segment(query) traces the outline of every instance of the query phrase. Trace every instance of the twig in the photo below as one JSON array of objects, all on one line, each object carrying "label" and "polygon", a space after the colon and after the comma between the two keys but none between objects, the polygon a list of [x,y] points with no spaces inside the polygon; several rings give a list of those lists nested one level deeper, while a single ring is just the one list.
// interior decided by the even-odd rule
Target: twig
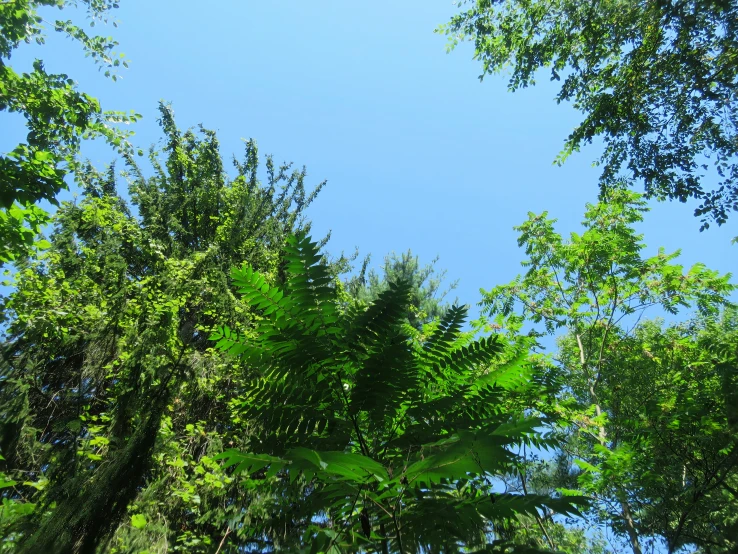
[{"label": "twig", "polygon": [[[541,519],[540,515],[536,509],[535,511],[535,518],[542,532],[547,540],[552,550],[556,550],[556,546],[552,539],[545,528]],[[518,471],[520,475],[521,484],[523,489],[524,495],[528,497],[528,493],[526,483],[525,474],[518,465]],[[524,448],[524,459],[527,458],[525,451],[525,445]]]},{"label": "twig", "polygon": [[231,532],[232,531],[230,527],[231,526],[228,526],[226,532],[220,542],[215,554],[219,554],[225,541],[227,537]]}]

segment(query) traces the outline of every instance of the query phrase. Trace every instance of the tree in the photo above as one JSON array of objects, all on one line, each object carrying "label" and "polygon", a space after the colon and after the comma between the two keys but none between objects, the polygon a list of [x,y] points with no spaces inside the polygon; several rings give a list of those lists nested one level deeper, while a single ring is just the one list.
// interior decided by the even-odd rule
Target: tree
[{"label": "tree", "polygon": [[[568,243],[553,229],[554,221],[534,214],[518,229],[529,260],[524,263],[528,273],[486,293],[483,305],[502,327],[515,332],[525,324],[534,324],[533,335],[540,336],[566,329],[557,354],[548,371],[550,378],[566,384],[555,407],[567,438],[566,458],[585,470],[578,483],[598,499],[594,513],[617,533],[627,537],[634,552],[641,552],[644,538],[661,536],[672,550],[684,544],[705,544],[698,535],[685,529],[709,528],[710,513],[719,503],[715,491],[738,472],[735,429],[729,425],[731,400],[726,394],[734,380],[735,352],[724,354],[718,364],[707,345],[711,340],[692,329],[640,323],[644,311],[655,306],[675,315],[678,309],[695,305],[707,322],[713,320],[734,288],[729,279],[698,264],[687,271],[673,262],[679,253],[642,258],[641,253],[645,246],[633,228],[647,208],[637,194],[620,189],[606,200],[588,207],[583,234],[572,233]],[[727,334],[723,334],[723,343],[732,344]]]},{"label": "tree", "polygon": [[243,391],[239,401],[243,416],[257,429],[248,452],[231,450],[218,457],[255,479],[279,479],[303,483],[305,495],[299,506],[304,527],[305,552],[459,552],[471,546],[490,552],[505,545],[487,540],[498,523],[522,514],[537,516],[539,508],[574,514],[582,498],[506,494],[495,491],[493,478],[515,467],[518,457],[510,450],[516,445],[548,446],[549,440],[538,432],[541,420],[526,416],[521,396],[534,385],[532,366],[519,362],[497,365],[492,363],[506,348],[496,336],[475,339],[461,332],[466,309],[451,306],[440,320],[418,331],[409,324],[412,284],[399,278],[369,304],[344,300],[317,247],[304,232],[290,239],[285,250],[285,283],[279,287],[248,265],[233,270],[233,279],[244,301],[263,316],[254,327],[234,330],[226,326],[213,335],[220,348],[243,359],[259,375]]},{"label": "tree", "polygon": [[[603,192],[617,185],[623,176],[643,182],[647,197],[678,200],[697,199],[701,202],[694,215],[701,217],[703,230],[713,221],[721,225],[738,206],[738,114],[735,91],[738,74],[738,4],[731,0],[620,0],[589,2],[570,0],[478,0],[440,29],[451,37],[450,48],[467,38],[475,43],[475,57],[483,63],[483,76],[511,68],[509,88],[514,90],[534,84],[542,68],[550,69],[552,80],[563,80],[556,102],[570,101],[585,117],[568,138],[558,161],[599,137],[606,147],[599,163],[604,166],[600,182]],[[716,174],[705,173],[711,164]]]},{"label": "tree", "polygon": [[653,321],[640,324],[630,338],[619,343],[612,351],[610,364],[616,367],[606,373],[613,375],[603,387],[604,402],[609,406],[608,427],[624,448],[596,456],[600,461],[599,470],[583,477],[582,481],[587,487],[604,488],[604,481],[617,479],[627,472],[630,492],[640,516],[639,526],[643,536],[654,535],[661,537],[670,553],[687,546],[696,546],[707,552],[733,552],[738,545],[735,514],[738,510],[738,501],[733,486],[738,480],[738,435],[734,419],[735,405],[733,396],[738,377],[738,358],[735,346],[735,309],[730,309],[720,316],[704,317],[681,324],[664,325]]},{"label": "tree", "polygon": [[129,157],[126,165],[136,217],[116,192],[114,169],[101,173],[88,166],[79,171],[86,190],[80,203],[64,203],[54,218],[55,228],[49,249],[20,264],[14,292],[3,302],[4,338],[0,363],[0,435],[3,510],[0,521],[5,546],[20,552],[96,552],[99,547],[121,552],[170,543],[190,552],[209,548],[237,525],[245,534],[255,492],[240,488],[210,459],[230,442],[240,447],[249,437],[245,424],[234,422],[230,402],[249,375],[238,372],[207,340],[208,332],[225,317],[245,325],[252,316],[234,296],[225,268],[245,259],[277,279],[279,254],[287,235],[306,224],[302,213],[319,191],[306,192],[304,171],[291,171],[289,165],[277,166],[267,157],[265,183],[260,182],[258,152],[254,141],[247,142],[244,163],[236,162],[237,175],[230,179],[223,168],[217,139],[210,130],[179,132],[170,108],[161,105],[161,120],[167,142],[164,156],[151,152],[154,175],[148,179]]},{"label": "tree", "polygon": [[365,258],[359,273],[346,281],[345,289],[353,298],[364,301],[373,301],[394,282],[401,280],[409,283],[411,287],[411,311],[409,323],[420,330],[423,325],[443,316],[449,305],[443,302],[446,295],[457,286],[457,281],[451,282],[445,291],[440,290],[446,274],[445,270],[437,271],[435,265],[439,258],[432,260],[430,264],[421,267],[418,257],[409,250],[399,255],[393,253],[385,257],[381,273],[373,269],[367,273],[370,257]]},{"label": "tree", "polygon": [[[76,6],[76,2],[64,0],[7,0],[0,3],[0,111],[17,112],[25,118],[28,131],[26,142],[18,144],[10,153],[0,156],[0,265],[28,254],[40,229],[48,222],[48,214],[37,205],[41,200],[56,204],[56,194],[67,187],[65,176],[81,167],[77,157],[82,138],[102,137],[120,151],[131,151],[126,139],[128,134],[109,126],[111,122],[133,122],[140,116],[101,110],[98,100],[78,90],[75,83],[68,75],[47,73],[41,60],[36,60],[30,73],[19,73],[9,64],[12,53],[24,42],[44,44],[44,19],[38,12],[39,8],[47,7],[68,8]],[[52,24],[55,30],[79,43],[87,56],[91,56],[107,75],[116,80],[115,68],[128,64],[123,57],[114,52],[117,42],[108,37],[92,36],[71,20],[56,20]],[[91,26],[107,22],[108,12],[118,4],[107,0],[83,0]]]}]

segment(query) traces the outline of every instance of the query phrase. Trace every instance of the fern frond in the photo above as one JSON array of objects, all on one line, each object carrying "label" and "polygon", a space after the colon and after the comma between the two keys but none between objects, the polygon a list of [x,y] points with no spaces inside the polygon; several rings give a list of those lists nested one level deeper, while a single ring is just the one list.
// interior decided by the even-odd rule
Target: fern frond
[{"label": "fern frond", "polygon": [[265,277],[245,263],[242,267],[233,269],[231,275],[234,284],[243,301],[253,309],[261,311],[264,316],[269,316],[272,323],[278,327],[284,327],[294,318],[293,303],[290,299],[285,297],[284,292],[280,287],[269,285]]},{"label": "fern frond", "polygon": [[245,353],[248,349],[245,336],[244,335],[232,330],[226,324],[217,329],[209,336],[209,340],[216,341],[215,347],[220,350],[227,352],[232,355],[239,356]]},{"label": "fern frond", "polygon": [[407,311],[410,301],[411,283],[401,280],[390,283],[388,289],[380,293],[378,297],[363,311],[354,312],[353,318],[349,320],[345,343],[352,346],[357,345],[365,346],[380,343],[388,336],[395,334],[398,326],[402,324],[407,315]]},{"label": "fern frond", "polygon": [[466,318],[467,309],[462,306],[452,306],[446,312],[433,333],[423,345],[423,358],[427,363],[436,364],[448,363],[450,353],[456,347],[455,342],[460,335],[462,326]]},{"label": "fern frond", "polygon": [[476,380],[473,386],[477,389],[481,389],[487,387],[493,387],[511,391],[520,390],[530,383],[534,376],[535,372],[535,368],[527,360],[527,353],[522,353],[517,357]]},{"label": "fern frond", "polygon": [[386,470],[382,465],[368,457],[356,453],[337,451],[317,451],[305,448],[294,448],[287,453],[286,458],[290,460],[292,468],[305,472],[317,473],[321,475],[332,479],[345,480],[357,483],[370,480],[382,483],[390,480]]},{"label": "fern frond", "polygon": [[223,452],[213,457],[214,460],[225,460],[223,467],[224,469],[235,465],[234,471],[237,473],[245,472],[254,473],[266,467],[270,467],[270,473],[275,473],[286,465],[287,462],[279,458],[262,454],[243,453],[232,449]]},{"label": "fern frond", "polygon": [[487,337],[483,337],[478,340],[454,350],[450,355],[448,361],[442,361],[440,366],[443,369],[449,368],[453,373],[462,372],[469,372],[482,365],[487,364],[503,351],[503,345],[495,335]]},{"label": "fern frond", "polygon": [[496,521],[513,518],[522,515],[535,517],[540,512],[546,513],[551,512],[566,516],[574,516],[583,517],[579,509],[587,507],[589,502],[587,498],[579,496],[566,496],[557,498],[541,495],[530,494],[526,495],[510,494],[493,494],[487,499],[480,499],[478,507],[479,511],[491,520]]},{"label": "fern frond", "polygon": [[303,326],[314,331],[319,327],[323,327],[325,332],[334,334],[340,331],[331,325],[337,321],[336,300],[336,293],[332,278],[327,267],[322,261],[318,243],[312,241],[303,230],[287,240],[285,256],[287,277],[286,287],[290,298],[299,309]]},{"label": "fern frond", "polygon": [[418,365],[406,336],[396,335],[377,345],[372,345],[372,349],[358,367],[353,377],[355,383],[351,391],[351,410],[355,413],[361,411],[367,412],[374,423],[379,424],[387,418],[393,418],[401,406],[419,386]]},{"label": "fern frond", "polygon": [[[477,509],[474,501],[449,494],[423,494],[422,502],[409,504],[403,511],[403,544],[407,552],[435,552],[432,545],[445,545],[463,543],[467,545],[485,543],[488,525],[486,519]],[[449,552],[459,552],[455,549],[448,549]]]},{"label": "fern frond", "polygon": [[406,469],[404,476],[409,483],[422,484],[435,484],[447,481],[455,481],[466,478],[471,475],[493,474],[506,471],[516,457],[505,448],[506,441],[492,434],[482,433],[460,432],[435,443],[423,446],[423,457]]}]

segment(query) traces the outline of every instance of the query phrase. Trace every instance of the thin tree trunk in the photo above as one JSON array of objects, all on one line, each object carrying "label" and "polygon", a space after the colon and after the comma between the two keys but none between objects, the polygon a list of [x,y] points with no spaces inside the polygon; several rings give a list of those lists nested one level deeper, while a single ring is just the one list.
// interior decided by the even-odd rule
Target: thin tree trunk
[{"label": "thin tree trunk", "polygon": [[635,524],[632,518],[628,502],[623,500],[620,503],[624,520],[626,525],[626,530],[628,534],[632,549],[634,554],[642,554],[642,550],[640,544]]},{"label": "thin tree trunk", "polygon": [[[628,501],[622,497],[619,501],[626,530],[634,554],[642,554],[642,549],[640,544],[636,525],[633,519]],[[602,409],[599,403],[595,389],[595,383],[589,382],[589,390],[591,399],[594,404],[596,416],[599,418],[602,414]],[[577,341],[580,355],[580,361],[584,371],[586,368],[586,359],[582,341],[580,335],[576,334]],[[606,441],[606,431],[603,425],[598,424],[599,438],[601,444],[605,447]]]},{"label": "thin tree trunk", "polygon": [[389,554],[389,546],[388,541],[386,538],[386,532],[385,528],[384,523],[380,523],[380,531],[383,537],[381,544],[382,554]]}]

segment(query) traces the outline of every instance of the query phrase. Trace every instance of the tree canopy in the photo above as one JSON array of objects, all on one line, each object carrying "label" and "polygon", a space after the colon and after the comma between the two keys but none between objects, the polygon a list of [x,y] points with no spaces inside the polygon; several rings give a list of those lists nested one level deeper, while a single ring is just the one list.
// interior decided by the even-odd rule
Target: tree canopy
[{"label": "tree canopy", "polygon": [[551,79],[562,82],[556,102],[572,102],[584,118],[567,139],[559,161],[596,139],[604,142],[604,151],[599,161],[603,168],[600,184],[604,191],[618,185],[623,178],[643,183],[647,197],[678,200],[697,199],[700,203],[695,212],[706,229],[710,223],[724,224],[732,211],[738,210],[738,143],[735,89],[738,82],[738,4],[731,0],[611,0],[587,2],[572,0],[477,0],[460,2],[464,8],[439,30],[449,35],[451,49],[461,40],[472,40],[484,75],[510,70],[509,89],[514,90],[535,84],[543,69],[549,72]]},{"label": "tree canopy", "polygon": [[[162,141],[144,158],[112,124],[137,118],[104,111],[66,75],[50,75],[38,59],[28,74],[10,66],[10,56],[23,42],[43,42],[49,10],[83,8],[92,27],[118,5],[108,0],[0,0],[0,109],[24,116],[27,140],[0,157],[0,263],[12,264],[0,303],[0,551],[17,553],[128,554],[282,552],[416,554],[613,554],[625,548],[633,552],[725,554],[738,550],[738,315],[733,278],[698,263],[687,269],[679,263],[680,251],[648,250],[638,227],[648,215],[647,197],[700,198],[704,225],[724,222],[736,203],[734,84],[736,7],[733,2],[602,1],[582,6],[570,0],[478,1],[446,28],[455,38],[473,36],[487,74],[512,63],[512,89],[531,84],[541,66],[565,81],[558,100],[573,100],[586,117],[569,139],[565,155],[601,135],[606,145],[600,200],[586,206],[581,230],[564,237],[547,213],[532,214],[517,228],[525,273],[481,292],[481,318],[467,322],[467,305],[448,301],[437,259],[425,266],[410,252],[388,255],[378,270],[352,256],[331,256],[329,236],[314,241],[307,211],[326,183],[308,186],[306,169],[261,156],[254,139],[227,168],[215,132],[203,127],[181,130],[168,103],[158,104]],[[113,39],[94,36],[70,20],[50,24],[72,39],[111,77],[124,62]],[[97,136],[111,145],[117,162],[101,169],[80,157],[81,141]],[[722,180],[709,192],[703,164],[714,164]],[[61,203],[56,196],[74,179],[80,195]],[[624,186],[623,177],[645,180],[646,197]],[[39,202],[56,204],[48,214]]]},{"label": "tree canopy", "polygon": [[[161,121],[167,141],[164,154],[151,153],[154,175],[146,178],[130,157],[127,169],[133,203],[140,216],[116,193],[115,171],[98,172],[88,166],[81,174],[87,193],[80,203],[64,203],[56,215],[50,248],[24,265],[16,275],[16,290],[3,301],[3,317],[6,327],[2,361],[2,424],[0,434],[5,482],[2,524],[7,542],[21,536],[19,552],[60,551],[94,552],[107,539],[133,547],[120,527],[134,505],[138,516],[155,520],[148,507],[163,520],[192,520],[191,527],[170,537],[167,531],[140,536],[142,544],[170,540],[195,546],[209,536],[208,526],[226,516],[219,506],[227,479],[209,458],[226,442],[245,440],[241,427],[230,427],[230,398],[248,374],[241,374],[215,353],[207,337],[210,327],[225,316],[232,321],[247,321],[248,313],[235,298],[226,271],[237,260],[248,260],[270,276],[279,274],[279,252],[286,237],[305,223],[301,215],[320,189],[306,191],[303,171],[293,171],[267,158],[263,184],[258,174],[259,158],[255,142],[247,142],[244,162],[236,162],[237,177],[227,177],[214,133],[204,130],[198,134],[178,131],[169,108],[161,106]],[[191,466],[207,473],[207,492],[198,497],[192,483],[204,476],[176,471]],[[200,435],[208,439],[193,452],[189,441]]]},{"label": "tree canopy", "polygon": [[[558,351],[546,369],[553,379],[563,383],[555,409],[563,439],[561,461],[567,468],[557,481],[560,487],[580,488],[595,499],[591,514],[617,534],[626,535],[634,553],[643,552],[643,540],[662,539],[671,553],[686,545],[696,545],[711,552],[728,552],[736,546],[733,513],[737,508],[732,484],[738,477],[738,453],[733,419],[733,390],[738,369],[738,352],[735,347],[735,310],[726,299],[735,288],[725,276],[698,264],[687,270],[674,262],[680,253],[641,257],[645,246],[633,228],[647,208],[637,194],[622,190],[605,201],[587,207],[583,234],[572,233],[568,242],[554,230],[554,220],[533,213],[520,228],[520,242],[528,256],[525,274],[486,293],[482,304],[498,325],[515,335],[523,324],[533,324],[532,334],[539,337],[562,330]],[[668,315],[693,306],[699,311],[697,319],[666,325],[662,321],[642,319],[645,312],[658,307]]]},{"label": "tree canopy", "polygon": [[[65,177],[79,167],[80,161],[78,156],[81,140],[100,136],[121,152],[131,148],[126,139],[128,134],[116,129],[111,123],[136,121],[137,115],[102,110],[98,100],[78,90],[75,81],[66,74],[48,74],[42,60],[36,59],[30,72],[17,72],[10,63],[13,52],[24,43],[45,43],[45,26],[51,25],[56,32],[62,33],[79,44],[85,54],[105,71],[105,75],[115,79],[118,66],[127,66],[126,58],[114,51],[118,43],[109,37],[91,35],[79,24],[70,19],[47,22],[38,12],[43,8],[73,9],[77,3],[64,0],[9,0],[0,2],[0,111],[14,112],[23,116],[28,132],[26,139],[7,154],[0,155],[0,264],[16,259],[29,251],[39,230],[48,222],[48,214],[38,204],[41,200],[56,204],[56,195],[68,186]],[[119,6],[116,2],[104,0],[83,0],[90,26],[107,22],[110,10]]]}]

